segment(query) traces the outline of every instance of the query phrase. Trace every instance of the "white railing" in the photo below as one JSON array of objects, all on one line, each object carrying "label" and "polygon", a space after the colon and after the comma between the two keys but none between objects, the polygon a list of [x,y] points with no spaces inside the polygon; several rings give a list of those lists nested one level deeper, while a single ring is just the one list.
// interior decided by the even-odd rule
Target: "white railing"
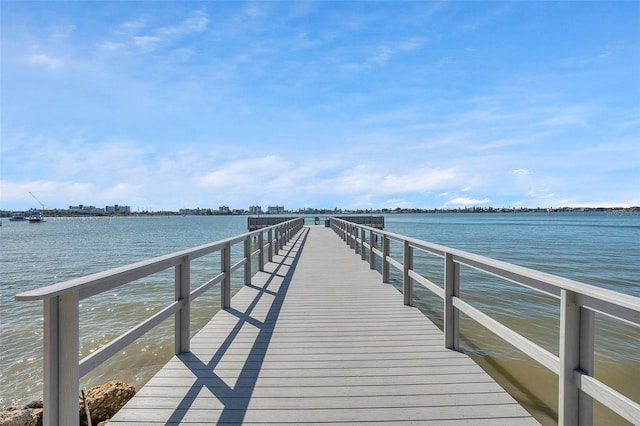
[{"label": "white railing", "polygon": [[[636,326],[640,326],[640,298],[593,286],[474,254],[334,218],[330,218],[331,227],[353,249],[360,252],[362,260],[369,253],[370,269],[376,269],[377,258],[381,260],[382,281],[388,283],[391,266],[402,272],[404,301],[405,305],[413,305],[413,285],[417,282],[444,300],[444,343],[447,348],[459,350],[459,313],[462,312],[513,346],[540,363],[559,377],[558,423],[563,426],[591,425],[593,421],[593,398],[635,425],[640,421],[640,405],[594,377],[594,313],[598,312],[614,319]],[[460,266],[469,267],[507,281],[539,291],[560,299],[559,357],[464,301],[460,296]],[[415,250],[442,258],[444,262],[444,282],[442,286],[435,284],[415,270],[413,263]],[[399,262],[390,256],[390,241],[395,241],[403,245],[403,261]]]},{"label": "white railing", "polygon": [[[175,353],[188,352],[190,348],[190,306],[192,301],[217,284],[221,283],[221,309],[229,308],[231,299],[231,274],[244,265],[244,284],[250,284],[252,276],[251,264],[253,256],[258,256],[258,269],[263,272],[265,250],[270,261],[304,225],[304,219],[298,218],[277,225],[185,250],[26,292],[15,295],[18,301],[42,300],[44,304],[44,426],[79,425],[78,405],[79,379],[132,343],[166,319],[173,315],[175,319]],[[79,360],[79,301],[147,276],[164,271],[175,267],[175,300],[159,312],[126,332],[98,350]],[[194,259],[220,251],[220,270],[212,279],[192,290],[190,280],[190,262]],[[231,265],[231,247],[240,243],[244,244],[243,258]],[[258,249],[250,252],[253,238],[257,239]]]}]

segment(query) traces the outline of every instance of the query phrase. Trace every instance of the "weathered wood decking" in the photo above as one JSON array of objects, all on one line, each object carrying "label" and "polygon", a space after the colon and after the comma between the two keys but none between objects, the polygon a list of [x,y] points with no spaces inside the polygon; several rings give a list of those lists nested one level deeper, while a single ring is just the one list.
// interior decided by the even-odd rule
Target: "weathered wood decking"
[{"label": "weathered wood decking", "polygon": [[265,269],[276,274],[260,273],[232,299],[232,308],[218,313],[191,341],[191,352],[176,356],[111,420],[110,425],[143,424],[257,424],[384,423],[496,425],[538,424],[529,414],[467,356],[443,348],[443,334],[415,308],[404,306],[402,295],[390,285],[381,283],[380,275],[363,262],[327,227],[306,228]]}]

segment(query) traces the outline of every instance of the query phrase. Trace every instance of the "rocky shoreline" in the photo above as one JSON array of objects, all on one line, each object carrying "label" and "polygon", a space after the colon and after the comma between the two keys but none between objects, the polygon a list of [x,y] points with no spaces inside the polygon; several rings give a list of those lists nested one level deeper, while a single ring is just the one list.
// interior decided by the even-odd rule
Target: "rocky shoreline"
[{"label": "rocky shoreline", "polygon": [[[90,388],[86,393],[86,404],[90,413],[92,426],[103,426],[107,424],[109,419],[123,407],[136,393],[135,387],[120,381],[115,380],[104,384]],[[34,401],[22,408],[15,408],[11,407],[4,410],[0,411],[0,426],[41,426],[43,423],[43,407],[42,400]],[[79,418],[81,426],[88,426],[87,415],[85,409],[85,402],[79,396]]]}]

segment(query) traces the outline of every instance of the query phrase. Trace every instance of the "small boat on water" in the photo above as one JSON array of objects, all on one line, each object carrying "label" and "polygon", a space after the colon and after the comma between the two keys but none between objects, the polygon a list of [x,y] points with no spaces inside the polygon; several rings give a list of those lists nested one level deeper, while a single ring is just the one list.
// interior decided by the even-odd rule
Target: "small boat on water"
[{"label": "small boat on water", "polygon": [[25,221],[26,219],[26,217],[24,215],[20,214],[15,214],[11,216],[9,220],[12,221]]},{"label": "small boat on water", "polygon": [[43,222],[45,221],[43,216],[42,213],[38,212],[31,215],[28,218],[29,223],[38,223]]}]

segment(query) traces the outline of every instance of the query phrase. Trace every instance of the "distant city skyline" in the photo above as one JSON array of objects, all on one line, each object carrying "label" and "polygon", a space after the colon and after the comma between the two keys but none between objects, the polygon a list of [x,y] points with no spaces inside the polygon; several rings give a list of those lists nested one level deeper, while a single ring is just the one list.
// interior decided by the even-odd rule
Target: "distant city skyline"
[{"label": "distant city skyline", "polygon": [[30,193],[50,208],[79,204],[110,205],[115,200],[136,210],[170,211],[201,206],[285,205],[289,209],[342,207],[346,209],[496,207],[627,207],[640,205],[640,2],[285,2],[153,1],[53,2],[0,1],[0,74],[3,82],[0,97],[0,210],[26,210],[40,207]]},{"label": "distant city skyline", "polygon": [[14,213],[26,213],[36,211],[42,211],[47,215],[73,215],[147,214],[163,213],[186,214],[232,214],[265,215],[292,214],[307,214],[318,210],[324,214],[331,212],[336,214],[353,212],[370,214],[409,212],[432,212],[439,211],[446,212],[463,211],[484,212],[519,211],[547,212],[570,211],[618,211],[622,214],[629,214],[636,215],[640,214],[640,206],[581,207],[577,206],[571,207],[566,206],[506,207],[472,205],[444,208],[422,208],[418,207],[408,208],[395,207],[373,208],[364,209],[360,208],[325,207],[287,208],[283,206],[270,206],[266,210],[254,205],[247,207],[231,207],[223,205],[217,207],[199,206],[186,208],[157,210],[145,209],[134,209],[129,206],[113,205],[102,208],[91,205],[78,205],[80,206],[56,207],[42,209],[33,207],[28,209],[16,210],[0,209],[0,216],[8,216]]}]

